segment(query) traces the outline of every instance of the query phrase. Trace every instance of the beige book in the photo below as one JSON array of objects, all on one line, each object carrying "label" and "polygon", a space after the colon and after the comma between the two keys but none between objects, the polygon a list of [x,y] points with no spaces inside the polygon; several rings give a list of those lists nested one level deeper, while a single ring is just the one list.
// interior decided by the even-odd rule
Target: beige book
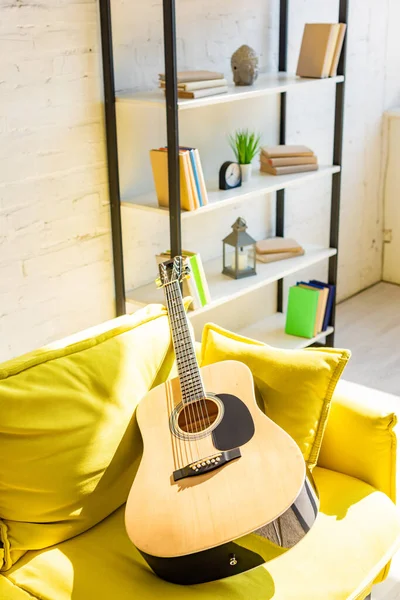
[{"label": "beige book", "polygon": [[[183,83],[178,84],[178,91],[194,91],[200,89],[206,89],[227,86],[229,82],[225,79],[215,79],[217,80],[202,81]],[[165,87],[165,82],[161,80],[160,86],[163,90]]]},{"label": "beige book", "polygon": [[[212,71],[204,70],[194,70],[190,71],[182,71],[177,73],[177,80],[178,84],[181,83],[193,82],[206,81],[218,79],[224,79],[224,75],[221,73]],[[159,74],[159,78],[161,81],[165,81],[165,74]]]},{"label": "beige book", "polygon": [[330,77],[335,77],[337,73],[337,69],[344,41],[346,30],[346,24],[339,23],[339,31],[336,44],[333,58],[331,68],[329,74]]},{"label": "beige book", "polygon": [[261,154],[267,158],[280,158],[297,157],[314,156],[314,152],[308,147],[303,145],[278,145],[276,146],[263,146],[261,149]]},{"label": "beige book", "polygon": [[268,263],[274,262],[303,255],[305,252],[303,248],[299,251],[295,252],[286,252],[270,254],[256,254],[257,262]]},{"label": "beige book", "polygon": [[322,331],[327,302],[329,293],[329,288],[325,288],[319,289],[309,285],[305,284],[301,284],[298,286],[307,289],[314,290],[319,293],[318,303],[314,335],[316,335]]},{"label": "beige book", "polygon": [[282,158],[268,158],[262,154],[260,156],[260,162],[273,167],[290,166],[308,164],[317,164],[317,157],[315,156],[294,157]]},{"label": "beige book", "polygon": [[[168,173],[168,153],[162,149],[150,150],[150,156],[156,193],[159,205],[167,208],[169,204]],[[184,153],[180,153],[179,159],[180,165],[180,187],[181,205],[184,210],[193,210],[194,206],[187,169],[186,162],[184,159]]]},{"label": "beige book", "polygon": [[207,97],[215,95],[223,94],[228,92],[228,86],[221,86],[217,87],[204,89],[200,89],[192,91],[182,91],[178,90],[178,98],[190,99]]},{"label": "beige book", "polygon": [[312,164],[298,165],[278,167],[274,167],[261,163],[260,166],[260,171],[266,173],[273,175],[278,175],[291,174],[318,170],[318,164]]},{"label": "beige book", "polygon": [[297,241],[291,238],[278,237],[274,237],[263,240],[256,242],[256,252],[259,254],[269,254],[287,252],[297,252],[303,250],[303,249]]},{"label": "beige book", "polygon": [[328,77],[331,69],[340,28],[338,23],[306,23],[304,29],[303,36],[296,74],[301,77],[320,78],[324,78]]}]

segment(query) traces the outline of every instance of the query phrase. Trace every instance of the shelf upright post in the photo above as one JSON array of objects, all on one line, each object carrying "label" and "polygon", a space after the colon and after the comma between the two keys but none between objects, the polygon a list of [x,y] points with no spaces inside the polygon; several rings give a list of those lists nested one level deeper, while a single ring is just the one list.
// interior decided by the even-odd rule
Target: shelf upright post
[{"label": "shelf upright post", "polygon": [[180,187],[179,156],[179,144],[177,90],[176,33],[175,0],[163,0],[164,51],[165,60],[166,94],[167,143],[168,147],[168,173],[169,207],[170,239],[171,257],[181,255],[181,210]]},{"label": "shelf upright post", "polygon": [[[289,0],[280,0],[279,36],[279,54],[278,71],[287,71],[288,24],[288,6]],[[284,237],[285,194],[285,189],[277,191],[276,212],[276,236]],[[286,91],[280,94],[280,127],[279,144],[286,144],[286,118],[287,98]],[[283,279],[278,280],[277,309],[278,312],[283,312]]]},{"label": "shelf upright post", "polygon": [[126,313],[124,270],[122,236],[118,158],[115,102],[115,87],[113,57],[112,32],[110,0],[99,0],[100,16],[102,60],[104,95],[104,108],[105,116],[108,182],[110,205],[111,228],[114,276],[115,300],[116,315],[120,316]]},{"label": "shelf upright post", "polygon": [[[333,175],[331,199],[330,232],[330,246],[338,250],[339,240],[340,207],[341,197],[342,164],[343,144],[344,111],[345,105],[345,80],[336,85],[334,135],[333,164],[341,167],[341,171]],[[329,264],[328,279],[329,283],[335,285],[337,291],[338,253],[329,259]],[[345,77],[346,73],[347,41],[348,32],[346,32],[344,43],[338,67],[337,73]],[[348,24],[348,0],[340,0],[339,5],[339,23]],[[331,320],[331,325],[335,328],[336,312],[336,301],[333,306]],[[334,346],[334,332],[327,337],[326,342],[326,346]]]}]

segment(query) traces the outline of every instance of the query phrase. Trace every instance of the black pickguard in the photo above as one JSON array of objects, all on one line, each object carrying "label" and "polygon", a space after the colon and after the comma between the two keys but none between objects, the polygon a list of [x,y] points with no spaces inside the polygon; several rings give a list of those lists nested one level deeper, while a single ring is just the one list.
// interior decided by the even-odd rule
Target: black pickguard
[{"label": "black pickguard", "polygon": [[247,443],[253,437],[255,430],[253,419],[246,405],[236,396],[222,393],[215,395],[220,399],[224,406],[224,415],[222,421],[212,432],[213,442],[216,449],[223,451],[239,447]]}]

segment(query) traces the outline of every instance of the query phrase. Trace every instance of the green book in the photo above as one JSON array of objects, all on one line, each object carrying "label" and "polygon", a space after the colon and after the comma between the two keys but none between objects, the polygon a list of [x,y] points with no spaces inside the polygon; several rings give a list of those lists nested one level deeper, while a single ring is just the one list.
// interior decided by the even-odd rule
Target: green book
[{"label": "green book", "polygon": [[286,319],[285,333],[307,338],[312,338],[315,334],[315,328],[318,309],[319,292],[298,286],[292,286],[289,291],[288,305]]}]

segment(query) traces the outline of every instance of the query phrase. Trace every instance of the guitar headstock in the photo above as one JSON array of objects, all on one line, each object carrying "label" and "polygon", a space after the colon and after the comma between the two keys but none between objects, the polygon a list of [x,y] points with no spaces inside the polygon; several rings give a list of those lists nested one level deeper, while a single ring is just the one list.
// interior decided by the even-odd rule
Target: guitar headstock
[{"label": "guitar headstock", "polygon": [[159,264],[159,276],[156,280],[157,287],[163,287],[171,283],[176,282],[180,282],[184,279],[190,277],[190,268],[189,266],[182,256],[177,256],[173,259],[171,259]]}]

